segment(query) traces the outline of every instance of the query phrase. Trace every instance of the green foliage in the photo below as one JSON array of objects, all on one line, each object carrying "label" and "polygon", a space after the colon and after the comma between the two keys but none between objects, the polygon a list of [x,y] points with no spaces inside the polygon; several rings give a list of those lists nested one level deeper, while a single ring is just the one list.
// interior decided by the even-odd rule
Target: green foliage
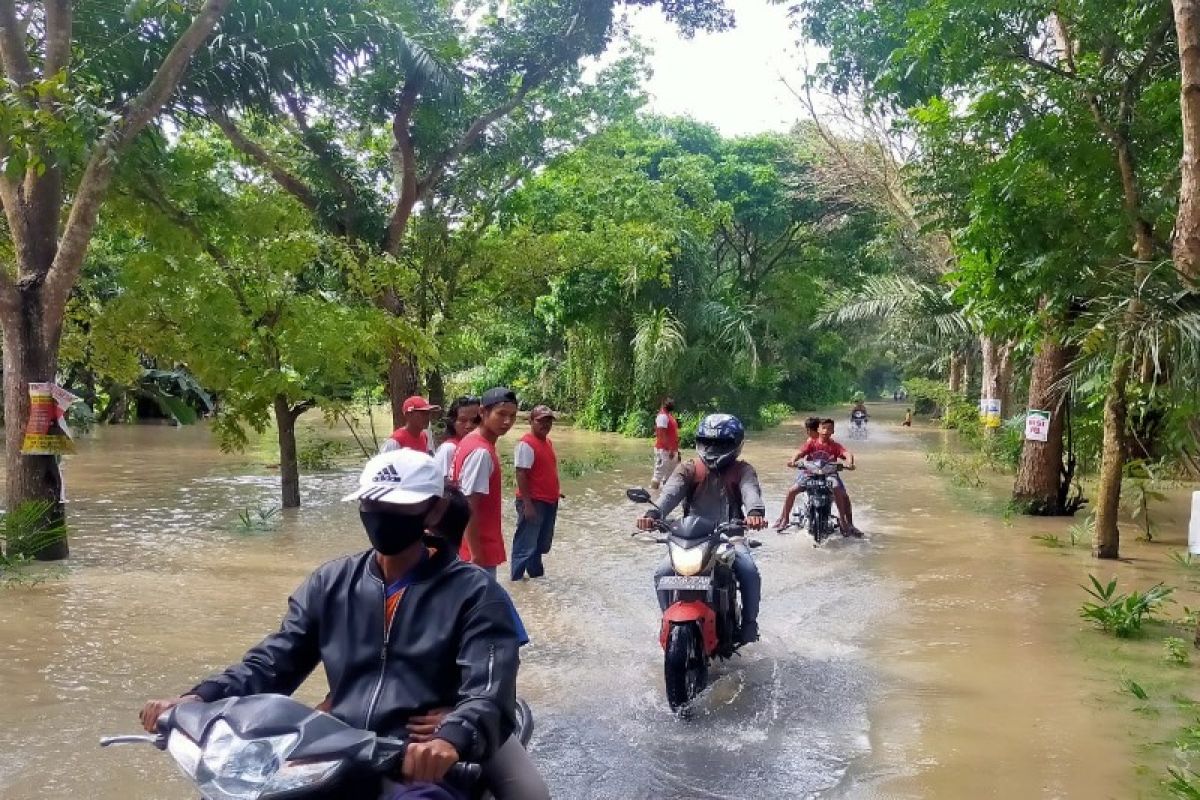
[{"label": "green foliage", "polygon": [[629,438],[646,438],[654,436],[655,431],[654,426],[655,412],[640,410],[630,410],[623,415],[618,426],[618,432]]},{"label": "green foliage", "polygon": [[610,451],[600,451],[578,458],[561,459],[559,463],[560,476],[571,479],[582,477],[606,470],[616,463],[616,454]]},{"label": "green foliage", "polygon": [[282,513],[280,508],[276,506],[249,508],[241,510],[238,514],[238,530],[244,533],[254,533],[276,529],[282,520]]},{"label": "green foliage", "polygon": [[792,418],[796,415],[795,409],[787,403],[777,402],[761,407],[758,411],[752,423],[755,428],[764,429],[775,427]]},{"label": "green foliage", "polygon": [[1177,800],[1200,800],[1200,775],[1190,770],[1183,770],[1172,767],[1167,769],[1172,779],[1163,784],[1173,798]]},{"label": "green foliage", "polygon": [[55,503],[48,501],[29,501],[3,513],[0,522],[0,576],[15,573],[27,565],[37,553],[61,541],[66,534],[66,529],[60,514],[56,514]]},{"label": "green foliage", "polygon": [[1191,644],[1181,638],[1175,637],[1166,637],[1163,642],[1163,659],[1169,663],[1180,665],[1186,665],[1190,663],[1190,654]]},{"label": "green foliage", "polygon": [[983,487],[984,481],[981,472],[985,465],[981,457],[942,452],[929,452],[926,457],[927,461],[940,473],[945,474],[954,485],[964,488],[977,489]]},{"label": "green foliage", "polygon": [[1155,527],[1151,514],[1151,504],[1165,501],[1168,497],[1161,491],[1162,483],[1157,466],[1140,459],[1127,462],[1124,467],[1124,477],[1121,502],[1132,518],[1137,521],[1142,528],[1144,538],[1148,541],[1152,541]]},{"label": "green foliage", "polygon": [[1121,678],[1122,688],[1137,699],[1144,701],[1149,700],[1149,695],[1142,686],[1133,680],[1128,678]]},{"label": "green foliage", "polygon": [[1169,557],[1177,565],[1186,570],[1194,570],[1200,568],[1200,560],[1195,559],[1189,551],[1171,553]]},{"label": "green foliage", "polygon": [[1092,587],[1082,587],[1096,602],[1084,602],[1080,608],[1080,616],[1093,622],[1105,631],[1121,638],[1133,637],[1139,633],[1144,619],[1150,616],[1169,599],[1174,590],[1159,583],[1142,593],[1135,591],[1126,594],[1117,592],[1117,579],[1113,579],[1105,586],[1095,576],[1089,575]]},{"label": "green foliage", "polygon": [[308,472],[327,471],[335,468],[339,460],[347,455],[350,451],[345,442],[319,438],[307,441],[299,447],[297,457],[298,463],[301,469]]}]

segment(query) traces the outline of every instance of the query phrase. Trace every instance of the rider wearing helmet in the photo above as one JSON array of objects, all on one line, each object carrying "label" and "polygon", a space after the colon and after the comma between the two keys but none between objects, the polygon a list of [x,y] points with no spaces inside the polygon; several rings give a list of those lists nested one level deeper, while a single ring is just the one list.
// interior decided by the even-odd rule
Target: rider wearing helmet
[{"label": "rider wearing helmet", "polygon": [[[683,503],[685,515],[703,516],[719,523],[744,519],[750,529],[760,529],[766,527],[765,508],[757,475],[753,467],[739,458],[745,438],[745,428],[736,417],[726,414],[713,414],[706,417],[699,426],[696,439],[698,458],[681,464],[665,483],[657,508],[647,511],[637,525],[644,530],[653,529],[656,521]],[[757,619],[761,595],[761,577],[748,547],[739,543],[733,565],[742,598],[741,640],[744,644],[758,640]],[[656,570],[655,580],[674,571],[668,557]],[[669,601],[669,592],[659,592],[660,607],[665,610]]]}]

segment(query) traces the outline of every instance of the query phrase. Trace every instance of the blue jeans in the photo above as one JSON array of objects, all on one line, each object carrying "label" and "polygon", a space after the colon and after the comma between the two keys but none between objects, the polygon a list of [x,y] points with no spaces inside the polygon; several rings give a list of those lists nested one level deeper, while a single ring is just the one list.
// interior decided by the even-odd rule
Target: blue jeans
[{"label": "blue jeans", "polygon": [[[739,543],[735,548],[735,558],[732,565],[738,584],[742,603],[742,623],[756,624],[761,600],[761,576],[749,548]],[[659,577],[674,574],[674,570],[668,557],[660,565],[655,573],[655,585]],[[670,601],[670,591],[657,592],[661,610],[665,611]]]},{"label": "blue jeans", "polygon": [[544,575],[542,556],[551,551],[557,514],[558,504],[539,501],[532,501],[536,516],[532,521],[525,518],[524,511],[526,500],[516,499],[518,522],[513,541],[511,559],[511,576],[513,581],[520,580],[526,573],[535,579]]}]

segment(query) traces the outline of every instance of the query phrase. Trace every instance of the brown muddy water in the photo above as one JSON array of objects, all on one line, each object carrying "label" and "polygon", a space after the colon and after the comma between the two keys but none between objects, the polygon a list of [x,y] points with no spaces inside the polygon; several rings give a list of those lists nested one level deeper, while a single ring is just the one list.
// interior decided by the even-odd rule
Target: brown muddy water
[{"label": "brown muddy water", "polygon": [[[564,460],[611,452],[617,460],[600,473],[569,481],[547,579],[508,586],[534,639],[524,652],[519,691],[533,706],[538,725],[532,747],[556,798],[598,800],[732,798],[1130,798],[1154,796],[1134,767],[1148,758],[1138,742],[1169,737],[1165,721],[1133,716],[1094,633],[1075,616],[1088,570],[1143,588],[1159,580],[1183,584],[1167,555],[1182,548],[1187,513],[1172,505],[1158,536],[1167,544],[1125,543],[1130,562],[1097,566],[1082,548],[1048,549],[1029,540],[1035,532],[1065,532],[1068,522],[1002,519],[989,509],[989,493],[955,489],[926,464],[925,451],[944,445],[941,432],[895,426],[896,406],[880,406],[868,442],[852,442],[862,468],[847,478],[866,541],[832,541],[818,551],[803,535],[766,534],[757,556],[764,576],[763,641],[721,667],[695,718],[680,722],[665,709],[651,572],[662,553],[628,536],[637,510],[624,500],[622,489],[648,480],[648,446],[616,437],[563,430],[555,435]],[[97,430],[65,468],[74,526],[71,561],[39,585],[0,588],[0,796],[8,800],[84,796],[98,800],[194,797],[167,757],[146,747],[100,751],[99,736],[134,730],[141,700],[184,690],[208,672],[222,668],[278,623],[288,594],[315,565],[365,545],[353,508],[336,502],[355,479],[351,467],[304,477],[304,507],[264,533],[239,531],[238,511],[275,504],[278,477],[252,458],[219,454],[205,428],[120,427]],[[758,467],[773,514],[791,477],[783,465],[797,440],[791,425],[752,436],[745,456]],[[314,702],[324,693],[324,676],[317,673],[300,692]]]}]

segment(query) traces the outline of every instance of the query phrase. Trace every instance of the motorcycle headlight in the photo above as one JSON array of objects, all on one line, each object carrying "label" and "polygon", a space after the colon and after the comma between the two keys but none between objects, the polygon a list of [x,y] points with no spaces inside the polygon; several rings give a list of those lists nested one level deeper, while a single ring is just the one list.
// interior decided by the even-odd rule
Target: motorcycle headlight
[{"label": "motorcycle headlight", "polygon": [[167,741],[167,750],[174,759],[181,770],[190,778],[195,778],[201,755],[200,747],[192,740],[178,730],[172,730]]},{"label": "motorcycle headlight", "polygon": [[685,548],[672,542],[669,546],[669,554],[673,567],[678,574],[684,576],[694,576],[703,569],[706,559],[708,548],[702,544],[689,548]]},{"label": "motorcycle headlight", "polygon": [[288,793],[304,787],[318,785],[330,779],[343,763],[343,760],[321,760],[323,761],[293,762],[286,762],[274,776],[263,792],[262,797],[269,798],[278,793]]},{"label": "motorcycle headlight", "polygon": [[193,778],[205,796],[214,800],[257,800],[269,789],[275,776],[284,768],[287,755],[299,740],[298,733],[252,739],[244,739],[238,736],[224,720],[217,720],[207,734]]}]

